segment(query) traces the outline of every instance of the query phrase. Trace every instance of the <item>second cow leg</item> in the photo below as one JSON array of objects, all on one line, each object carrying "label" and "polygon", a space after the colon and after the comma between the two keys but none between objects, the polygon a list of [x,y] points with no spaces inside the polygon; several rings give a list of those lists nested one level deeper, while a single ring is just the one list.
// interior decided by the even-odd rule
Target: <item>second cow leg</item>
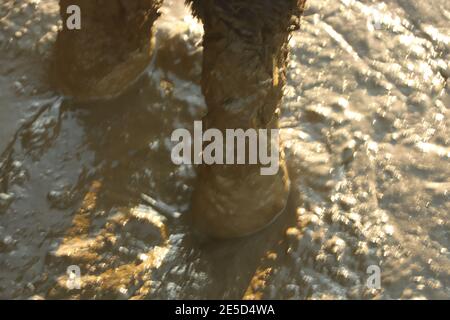
[{"label": "second cow leg", "polygon": [[[208,108],[208,114],[203,120],[203,129],[218,128],[225,138],[226,129],[278,129],[278,113],[286,78],[286,65],[288,54],[288,40],[290,33],[298,24],[298,19],[304,4],[303,0],[227,0],[193,0],[193,12],[202,19],[205,28],[202,88]],[[290,183],[282,153],[280,153],[279,170],[275,175],[261,175],[261,164],[232,165],[218,164],[200,166],[198,185],[194,193],[192,211],[194,223],[197,227],[215,237],[224,238],[242,236],[256,232],[271,223],[286,206]]]}]

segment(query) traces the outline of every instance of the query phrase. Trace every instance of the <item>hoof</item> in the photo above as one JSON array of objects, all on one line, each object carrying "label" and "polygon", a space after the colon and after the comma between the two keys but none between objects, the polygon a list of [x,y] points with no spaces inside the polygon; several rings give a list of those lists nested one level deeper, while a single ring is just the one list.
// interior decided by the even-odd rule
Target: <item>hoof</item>
[{"label": "hoof", "polygon": [[[52,68],[52,81],[62,94],[84,101],[86,100],[111,99],[120,95],[139,79],[143,72],[149,64],[152,58],[152,47],[150,42],[143,48],[128,52],[126,57],[115,57],[116,53],[106,50],[106,48],[94,48],[92,53],[86,52],[85,57],[81,58],[72,55],[69,48],[64,45],[66,36],[62,33],[57,39],[54,62]],[[99,61],[100,54],[105,59],[118,62],[113,64],[97,64],[90,66],[86,64],[90,61]]]},{"label": "hoof", "polygon": [[246,165],[238,166],[230,166],[216,165],[200,167],[198,184],[193,196],[192,209],[192,217],[194,228],[200,232],[213,238],[226,239],[248,236],[263,229],[272,223],[284,210],[287,204],[290,187],[290,183],[285,163],[281,161],[278,173],[272,176],[260,176],[259,167]]},{"label": "hoof", "polygon": [[[79,0],[75,2],[80,6],[83,17],[80,30],[71,30],[63,24],[63,29],[59,31],[54,48],[51,70],[51,79],[56,88],[65,95],[70,96],[78,100],[89,100],[114,98],[122,93],[139,78],[152,59],[152,34],[151,27],[159,15],[158,10],[161,1],[153,0],[144,0],[126,1],[120,0],[100,1]],[[71,0],[60,0],[62,21],[66,20],[66,7],[71,4]]]}]

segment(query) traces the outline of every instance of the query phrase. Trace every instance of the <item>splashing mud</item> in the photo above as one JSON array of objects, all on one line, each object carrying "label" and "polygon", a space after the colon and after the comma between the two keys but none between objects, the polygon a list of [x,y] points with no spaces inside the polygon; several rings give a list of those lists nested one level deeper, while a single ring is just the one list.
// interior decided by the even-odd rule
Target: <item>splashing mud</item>
[{"label": "splashing mud", "polygon": [[[320,299],[391,298],[450,298],[450,82],[450,6],[446,0],[430,1],[310,0],[299,32],[290,41],[291,57],[282,111],[282,131],[293,188],[287,212],[269,228],[253,236],[231,241],[205,241],[193,235],[186,218],[196,173],[192,166],[174,166],[170,160],[170,134],[175,128],[192,126],[207,110],[200,90],[202,26],[176,1],[166,1],[162,19],[158,21],[156,55],[143,78],[118,99],[103,102],[77,103],[59,96],[46,83],[49,54],[59,25],[57,0],[5,0],[0,5],[0,151],[0,298],[119,298],[123,299],[230,298]],[[80,290],[67,289],[67,266],[80,266],[82,285]],[[371,289],[366,286],[367,268],[373,264],[381,268],[381,289]]]}]

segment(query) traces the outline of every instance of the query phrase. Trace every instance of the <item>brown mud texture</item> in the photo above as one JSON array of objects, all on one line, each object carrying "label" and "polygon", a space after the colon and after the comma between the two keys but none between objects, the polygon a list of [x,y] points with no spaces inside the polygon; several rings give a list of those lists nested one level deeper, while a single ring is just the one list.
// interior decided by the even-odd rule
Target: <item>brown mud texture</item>
[{"label": "brown mud texture", "polygon": [[[151,57],[142,54],[148,45],[136,43],[135,50],[149,65],[141,72],[123,73],[140,78],[110,100],[72,99],[56,91],[47,79],[59,31],[63,28],[58,0],[2,0],[0,4],[0,298],[47,299],[78,298],[91,299],[203,299],[448,299],[450,295],[450,27],[450,3],[445,0],[416,1],[404,0],[308,0],[298,31],[292,31],[286,48],[290,56],[277,81],[285,81],[278,119],[286,166],[289,170],[291,193],[285,213],[270,226],[253,236],[224,241],[198,239],[189,221],[189,210],[198,180],[196,166],[172,164],[170,154],[173,144],[169,139],[174,129],[185,128],[192,132],[194,120],[207,119],[214,108],[233,110],[233,103],[219,103],[202,93],[205,50],[203,43],[206,29],[189,11],[182,0],[165,0],[152,27]],[[265,123],[270,119],[278,89],[269,82],[261,84],[269,113],[249,118]],[[69,289],[70,266],[81,268],[81,289]],[[380,289],[366,285],[374,265],[382,272]],[[266,79],[275,80],[273,64],[264,60]],[[253,95],[251,85],[235,86],[245,95]],[[262,112],[262,105],[250,100],[247,105]],[[120,61],[111,61],[111,66],[121,66]],[[214,94],[226,98],[227,91]]]}]

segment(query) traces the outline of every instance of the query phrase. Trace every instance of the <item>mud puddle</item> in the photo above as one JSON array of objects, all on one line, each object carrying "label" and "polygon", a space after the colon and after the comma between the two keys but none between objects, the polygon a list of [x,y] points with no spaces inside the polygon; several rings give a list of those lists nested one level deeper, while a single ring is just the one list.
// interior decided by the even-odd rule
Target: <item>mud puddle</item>
[{"label": "mud puddle", "polygon": [[[252,237],[226,242],[205,241],[192,233],[188,220],[190,196],[195,182],[194,167],[173,165],[170,159],[170,134],[175,128],[192,126],[207,111],[199,86],[201,71],[201,27],[176,0],[174,10],[167,1],[164,19],[158,23],[156,56],[143,78],[121,97],[113,101],[77,103],[59,96],[46,85],[45,70],[58,19],[56,1],[8,0],[0,5],[1,36],[0,81],[0,183],[0,298],[138,298],[156,299],[201,298],[349,299],[354,298],[450,298],[450,149],[449,114],[450,8],[445,1],[433,1],[432,6],[404,1],[310,1],[301,30],[292,36],[288,83],[282,110],[282,131],[293,187],[289,206],[282,218],[267,230]],[[80,290],[68,290],[66,268],[72,265],[80,267],[83,282]],[[380,290],[366,287],[367,267],[380,266],[382,280]],[[160,205],[151,205],[145,195],[155,199]]]}]

